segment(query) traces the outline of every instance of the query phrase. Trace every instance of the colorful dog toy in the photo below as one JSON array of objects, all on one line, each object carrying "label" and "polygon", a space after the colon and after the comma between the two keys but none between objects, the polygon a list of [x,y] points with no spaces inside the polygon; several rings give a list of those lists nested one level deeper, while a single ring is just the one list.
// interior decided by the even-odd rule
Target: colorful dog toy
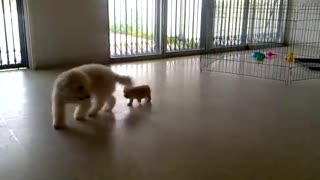
[{"label": "colorful dog toy", "polygon": [[287,58],[286,58],[288,62],[294,62],[295,60],[294,53],[292,51],[288,54]]},{"label": "colorful dog toy", "polygon": [[268,58],[268,59],[272,59],[277,58],[278,54],[274,52],[270,51],[266,53],[266,54]]},{"label": "colorful dog toy", "polygon": [[253,58],[254,58],[258,61],[265,61],[263,60],[267,57],[266,56],[264,53],[260,52],[255,52],[252,54]]}]

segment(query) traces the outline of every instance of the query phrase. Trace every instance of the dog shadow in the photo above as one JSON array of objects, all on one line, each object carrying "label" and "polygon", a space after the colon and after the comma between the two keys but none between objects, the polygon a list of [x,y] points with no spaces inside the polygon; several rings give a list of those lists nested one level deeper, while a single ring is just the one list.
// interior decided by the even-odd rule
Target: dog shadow
[{"label": "dog shadow", "polygon": [[133,129],[139,127],[141,123],[148,119],[152,111],[152,104],[147,102],[146,103],[136,106],[130,107],[130,110],[127,116],[124,118],[124,122],[125,128],[129,129]]},{"label": "dog shadow", "polygon": [[89,118],[84,121],[76,122],[74,122],[67,127],[67,129],[61,131],[61,135],[71,143],[78,144],[85,146],[93,148],[102,146],[109,145],[112,143],[112,137],[113,129],[115,122],[115,117],[113,113],[99,113],[96,117],[92,118]]},{"label": "dog shadow", "polygon": [[[116,128],[114,128],[116,122],[114,113],[99,113],[96,117],[92,118],[88,118],[87,120],[78,122],[74,122],[69,125],[66,129],[61,131],[60,135],[69,143],[79,146],[82,148],[86,148],[90,147],[91,150],[97,149],[101,149],[103,147],[112,147],[113,144],[114,132]],[[124,126],[127,130],[132,130],[138,127],[140,127],[143,122],[148,119],[152,111],[152,103],[144,103],[144,104],[131,107],[129,113],[125,116],[123,120]]]}]

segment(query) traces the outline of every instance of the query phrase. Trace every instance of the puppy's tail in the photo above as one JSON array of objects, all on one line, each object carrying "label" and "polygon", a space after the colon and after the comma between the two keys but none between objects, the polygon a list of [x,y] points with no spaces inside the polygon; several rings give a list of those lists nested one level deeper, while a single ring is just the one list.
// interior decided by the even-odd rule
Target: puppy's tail
[{"label": "puppy's tail", "polygon": [[126,76],[115,74],[116,81],[121,84],[125,86],[131,86],[133,85],[132,78],[130,76]]}]

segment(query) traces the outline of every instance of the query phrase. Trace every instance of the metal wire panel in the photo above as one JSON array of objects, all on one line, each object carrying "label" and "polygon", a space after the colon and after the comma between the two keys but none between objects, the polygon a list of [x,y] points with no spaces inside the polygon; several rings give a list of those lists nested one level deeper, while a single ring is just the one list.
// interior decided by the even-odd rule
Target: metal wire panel
[{"label": "metal wire panel", "polygon": [[290,37],[290,45],[294,46],[295,50],[299,56],[307,57],[312,58],[320,58],[320,4],[314,4],[310,5],[302,5],[298,8],[295,8],[292,12],[292,19],[295,19],[295,22],[291,23],[291,29],[294,29],[294,31],[291,31]]},{"label": "metal wire panel", "polygon": [[287,6],[283,0],[254,0],[250,2],[249,9],[248,33],[248,41],[247,43],[252,45],[256,44],[267,43],[283,43],[284,39],[284,32],[286,13],[287,13],[286,8]]},{"label": "metal wire panel", "polygon": [[285,27],[284,21],[282,20],[283,16],[286,12],[286,5],[283,0],[215,0],[213,10],[213,28],[212,47],[207,48],[214,48],[229,47],[251,45],[272,42],[282,43],[284,40],[283,36]]},{"label": "metal wire panel", "polygon": [[303,80],[320,78],[320,62],[313,62],[303,63],[299,62],[293,63],[286,61],[286,57],[288,53],[292,47],[281,47],[283,48],[263,49],[258,50],[261,52],[268,52],[270,51],[275,52],[278,54],[277,58],[267,59],[262,62],[257,61],[252,57],[253,50],[221,54],[221,55],[208,54],[201,57],[201,70],[208,71],[224,73],[255,77],[280,81],[282,81],[288,84],[294,81],[299,81]]},{"label": "metal wire panel", "polygon": [[21,50],[20,43],[20,38],[19,25],[17,8],[17,4],[15,0],[0,0],[0,67],[21,64],[22,62]]},{"label": "metal wire panel", "polygon": [[[209,54],[201,56],[201,70],[249,76],[282,81],[288,84],[294,81],[298,81],[302,80],[320,78],[320,4],[307,4],[291,7],[287,10],[272,5],[268,3],[260,5],[254,9],[250,6],[257,4],[251,4],[248,8],[249,17],[248,20],[246,43],[258,44],[262,46],[255,46],[255,49],[242,51],[238,51],[220,54]],[[294,52],[295,62],[288,62],[287,57],[290,52]],[[265,57],[259,60],[252,55],[255,53],[263,53]],[[271,9],[278,9],[274,17]],[[268,54],[276,54],[272,57],[269,57]],[[286,37],[284,37],[284,29],[286,33]]]},{"label": "metal wire panel", "polygon": [[280,49],[272,48],[268,49],[260,49],[259,52],[276,52],[278,57],[270,59],[266,59],[263,61],[258,61],[253,58],[252,54],[258,50],[252,50],[228,53],[226,53],[219,55],[206,55],[202,60],[202,68],[203,70],[241,75],[245,76],[249,76],[282,81],[287,82],[290,76],[290,72],[295,65],[285,60],[288,50],[287,48],[278,48]]}]

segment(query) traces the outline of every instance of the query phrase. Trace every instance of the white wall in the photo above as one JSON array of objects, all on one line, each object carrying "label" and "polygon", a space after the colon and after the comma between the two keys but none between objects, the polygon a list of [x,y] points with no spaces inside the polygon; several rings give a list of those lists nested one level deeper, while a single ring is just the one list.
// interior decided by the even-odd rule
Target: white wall
[{"label": "white wall", "polygon": [[32,68],[49,68],[55,66],[74,64],[79,64],[93,62],[102,63],[107,61],[108,57],[108,50],[107,39],[108,35],[107,30],[107,22],[108,18],[107,13],[107,0],[25,0],[25,5],[27,9],[28,23],[30,29],[29,34],[29,51],[31,64]]}]

